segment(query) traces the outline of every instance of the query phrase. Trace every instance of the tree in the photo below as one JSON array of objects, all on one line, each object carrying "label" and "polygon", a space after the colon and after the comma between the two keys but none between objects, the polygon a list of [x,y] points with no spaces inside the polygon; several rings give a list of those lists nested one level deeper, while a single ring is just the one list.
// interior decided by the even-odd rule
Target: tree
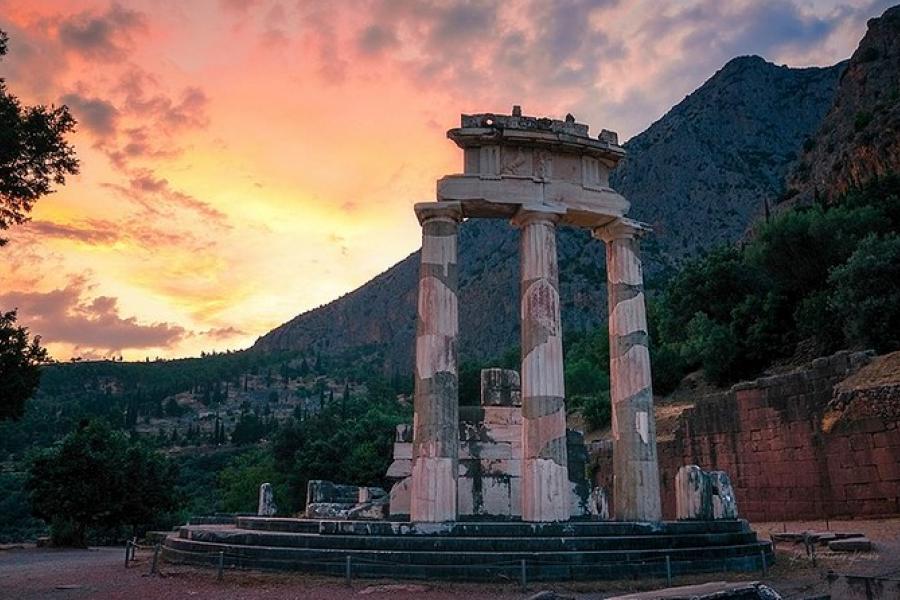
[{"label": "tree", "polygon": [[256,415],[250,414],[241,416],[232,433],[231,438],[232,443],[238,446],[252,444],[256,443],[265,436],[266,430],[265,426]]},{"label": "tree", "polygon": [[[54,446],[36,452],[29,459],[26,486],[34,515],[51,522],[51,532],[56,542],[85,546],[90,528],[113,528],[128,524],[135,529],[143,525],[151,525],[160,514],[177,508],[174,490],[177,474],[175,466],[162,455],[128,438],[123,432],[110,428],[104,421],[85,423]],[[63,540],[63,533],[71,533],[71,537]]]},{"label": "tree", "polygon": [[26,400],[30,398],[39,385],[41,372],[39,367],[49,359],[46,350],[40,346],[40,336],[29,339],[28,328],[16,326],[17,311],[0,313],[0,421],[7,419],[18,419],[23,415]]},{"label": "tree", "polygon": [[829,278],[834,290],[829,302],[831,309],[840,316],[847,339],[852,345],[873,348],[882,353],[900,348],[900,236],[892,234],[881,238],[871,234],[862,241],[846,263],[833,270]]},{"label": "tree", "polygon": [[[76,122],[66,106],[23,106],[18,98],[8,92],[4,80],[0,77],[0,231],[8,229],[12,225],[24,223],[35,202],[41,197],[51,192],[53,184],[64,185],[66,175],[78,174],[78,162],[73,147],[66,141],[65,136],[75,130]],[[8,35],[0,30],[0,58],[6,54]],[[5,245],[8,240],[0,237],[0,246]]]}]

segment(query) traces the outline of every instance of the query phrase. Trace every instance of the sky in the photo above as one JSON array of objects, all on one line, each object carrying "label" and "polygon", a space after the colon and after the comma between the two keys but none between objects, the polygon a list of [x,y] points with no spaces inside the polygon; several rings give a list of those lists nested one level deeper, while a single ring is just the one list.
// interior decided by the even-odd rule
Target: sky
[{"label": "sky", "polygon": [[461,154],[445,135],[465,112],[506,112],[519,103],[525,114],[560,118],[570,112],[597,133],[603,128],[619,131],[620,142],[642,131],[734,57],[751,53],[788,66],[827,66],[849,57],[865,31],[866,21],[891,5],[885,0],[680,0],[460,1],[154,0],[150,1],[0,0],[0,28],[10,35],[9,52],[0,69],[10,91],[27,104],[67,105],[80,124],[70,139],[81,161],[80,173],[37,203],[30,223],[7,232],[10,243],[0,250],[0,310],[19,309],[20,321],[41,337],[55,359],[122,356],[127,360],[179,357],[246,347],[270,328],[353,290],[418,248],[421,234],[411,205],[434,199],[435,179],[461,170]]}]

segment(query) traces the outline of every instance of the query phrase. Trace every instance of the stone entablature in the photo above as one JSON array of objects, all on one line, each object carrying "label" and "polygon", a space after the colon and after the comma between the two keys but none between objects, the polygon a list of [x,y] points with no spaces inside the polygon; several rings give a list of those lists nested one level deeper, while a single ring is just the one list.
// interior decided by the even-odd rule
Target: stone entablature
[{"label": "stone entablature", "polygon": [[515,107],[513,116],[492,114],[462,115],[460,128],[449,130],[448,137],[464,150],[464,173],[443,177],[437,184],[437,201],[459,201],[464,217],[513,217],[519,208],[534,206],[554,207],[560,216],[561,223],[584,227],[598,227],[626,214],[630,206],[626,199],[609,187],[609,173],[626,153],[617,143],[617,134],[603,129],[598,140],[588,136],[588,126],[575,122],[571,115],[564,121],[523,116]]}]

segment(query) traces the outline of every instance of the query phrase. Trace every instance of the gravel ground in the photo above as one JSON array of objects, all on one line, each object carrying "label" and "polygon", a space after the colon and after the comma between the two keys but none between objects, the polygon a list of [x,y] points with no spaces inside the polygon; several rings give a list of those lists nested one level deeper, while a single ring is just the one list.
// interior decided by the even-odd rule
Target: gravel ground
[{"label": "gravel ground", "polygon": [[[155,600],[180,599],[272,599],[337,600],[351,597],[357,600],[406,599],[523,599],[541,589],[550,589],[578,598],[600,599],[619,593],[664,587],[660,581],[622,582],[594,582],[563,584],[532,584],[525,594],[514,584],[465,584],[354,580],[352,587],[346,587],[341,579],[314,575],[227,571],[222,582],[216,581],[214,570],[161,564],[161,576],[149,576],[150,552],[141,551],[130,569],[124,569],[124,548],[99,548],[87,550],[40,549],[27,546],[0,549],[0,597],[18,600],[45,599],[120,599],[151,598]],[[829,569],[839,573],[900,577],[900,518],[875,521],[832,521],[827,526],[833,531],[865,533],[876,545],[876,553],[841,555],[819,549],[817,567],[812,567],[801,546],[782,544],[778,546],[778,562],[763,579],[759,574],[720,574],[678,578],[675,585],[685,585],[707,581],[762,579],[790,599],[798,599],[828,592],[825,576]],[[756,523],[755,528],[764,539],[772,532],[782,531],[825,530],[825,522]]]}]

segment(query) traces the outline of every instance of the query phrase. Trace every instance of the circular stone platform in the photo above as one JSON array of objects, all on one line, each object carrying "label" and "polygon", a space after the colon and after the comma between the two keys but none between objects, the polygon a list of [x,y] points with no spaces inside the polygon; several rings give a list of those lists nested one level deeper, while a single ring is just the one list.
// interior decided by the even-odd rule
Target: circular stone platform
[{"label": "circular stone platform", "polygon": [[165,539],[161,553],[168,562],[218,566],[220,555],[226,567],[306,571],[345,575],[349,564],[353,577],[432,578],[473,580],[521,578],[523,566],[528,580],[602,579],[665,576],[669,567],[673,575],[702,572],[759,570],[775,562],[770,542],[760,542],[745,520],[647,523],[583,521],[560,523],[486,522],[458,522],[445,524],[238,517],[233,525],[185,525]]}]

